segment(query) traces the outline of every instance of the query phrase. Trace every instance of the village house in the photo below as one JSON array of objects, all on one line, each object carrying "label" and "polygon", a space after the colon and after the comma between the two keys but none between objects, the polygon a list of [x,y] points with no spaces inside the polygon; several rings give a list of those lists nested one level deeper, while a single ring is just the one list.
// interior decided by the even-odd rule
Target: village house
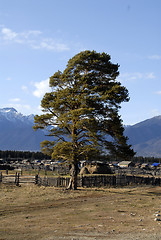
[{"label": "village house", "polygon": [[118,166],[121,168],[126,168],[133,167],[136,165],[131,161],[122,161],[118,163]]},{"label": "village house", "polygon": [[154,163],[150,166],[155,167],[160,167],[160,163],[155,163],[157,162]]},{"label": "village house", "polygon": [[148,170],[149,168],[149,164],[148,163],[144,163],[141,165],[141,169],[145,169]]}]

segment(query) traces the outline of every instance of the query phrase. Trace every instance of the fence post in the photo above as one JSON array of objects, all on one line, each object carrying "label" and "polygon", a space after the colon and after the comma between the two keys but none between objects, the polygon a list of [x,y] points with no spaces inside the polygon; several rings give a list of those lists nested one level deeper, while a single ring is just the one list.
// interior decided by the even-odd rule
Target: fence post
[{"label": "fence post", "polygon": [[81,174],[80,179],[80,184],[82,188],[83,186],[83,174]]},{"label": "fence post", "polygon": [[61,180],[60,175],[57,179],[57,187],[60,187],[61,185]]},{"label": "fence post", "polygon": [[36,174],[35,177],[35,184],[38,185],[38,174]]},{"label": "fence post", "polygon": [[44,175],[43,184],[44,186],[48,186],[48,178],[45,176]]},{"label": "fence post", "polygon": [[15,174],[15,185],[17,181],[17,171]]},{"label": "fence post", "polygon": [[0,184],[2,181],[2,171],[0,174]]},{"label": "fence post", "polygon": [[16,176],[15,180],[16,186],[19,186],[19,172]]}]

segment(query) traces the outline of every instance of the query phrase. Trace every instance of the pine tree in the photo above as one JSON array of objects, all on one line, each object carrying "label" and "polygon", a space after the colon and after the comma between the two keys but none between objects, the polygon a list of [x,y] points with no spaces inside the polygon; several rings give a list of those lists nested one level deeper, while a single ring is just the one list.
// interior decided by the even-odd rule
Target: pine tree
[{"label": "pine tree", "polygon": [[72,165],[72,171],[70,185],[73,189],[77,189],[77,184],[78,164],[81,159],[91,159],[104,153],[108,152],[117,156],[122,156],[126,159],[133,156],[134,153],[130,145],[127,144],[127,139],[123,134],[124,130],[121,119],[118,113],[121,103],[125,101],[129,101],[128,90],[117,81],[116,80],[119,74],[119,64],[112,64],[110,60],[110,55],[103,53],[98,53],[94,51],[83,51],[76,55],[71,59],[68,62],[66,69],[62,72],[58,71],[50,78],[50,82],[51,92],[45,94],[41,102],[41,106],[44,114],[35,116],[35,124],[34,129],[47,129],[49,132],[49,136],[54,138],[50,141],[43,141],[41,145],[43,153],[51,155],[53,159],[59,159]]}]

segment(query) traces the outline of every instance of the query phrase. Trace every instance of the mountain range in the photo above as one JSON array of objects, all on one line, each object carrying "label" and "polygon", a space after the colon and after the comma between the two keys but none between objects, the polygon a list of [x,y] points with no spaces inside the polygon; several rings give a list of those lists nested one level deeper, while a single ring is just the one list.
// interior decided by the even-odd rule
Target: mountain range
[{"label": "mountain range", "polygon": [[[16,109],[12,108],[2,108],[0,111],[0,150],[8,150],[31,151],[40,151],[40,142],[46,139],[45,132],[42,130],[33,131],[34,120],[34,116],[33,114],[25,116],[20,113],[18,113]],[[161,116],[158,116],[151,118],[136,124],[135,125],[125,126],[125,130],[124,135],[129,138],[128,143],[132,145],[132,147],[136,153],[136,156],[161,157]]]},{"label": "mountain range", "polygon": [[2,108],[4,109],[0,109],[0,150],[9,150],[36,151],[40,151],[40,142],[44,140],[45,139],[45,135],[43,131],[41,130],[34,131],[33,129],[34,121],[34,115],[25,116],[20,113],[18,113],[16,109],[12,108]]},{"label": "mountain range", "polygon": [[128,141],[132,146],[137,156],[157,157],[161,157],[161,115],[145,120],[134,125],[125,127],[125,137],[126,135],[129,139]]}]

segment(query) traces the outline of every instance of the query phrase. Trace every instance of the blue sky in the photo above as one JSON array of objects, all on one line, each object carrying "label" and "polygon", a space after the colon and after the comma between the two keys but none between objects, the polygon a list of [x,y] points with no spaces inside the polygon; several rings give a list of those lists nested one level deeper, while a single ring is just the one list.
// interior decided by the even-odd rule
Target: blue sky
[{"label": "blue sky", "polygon": [[25,115],[32,114],[40,114],[40,102],[45,92],[49,91],[48,84],[48,79],[58,70],[64,70],[69,59],[81,51],[86,50],[94,50],[98,52],[105,52],[111,55],[111,61],[120,65],[120,75],[118,79],[129,90],[130,100],[128,103],[123,103],[120,111],[124,124],[133,124],[154,116],[161,115],[161,0],[58,0],[0,0],[0,108],[7,107],[14,107],[20,112]]}]

